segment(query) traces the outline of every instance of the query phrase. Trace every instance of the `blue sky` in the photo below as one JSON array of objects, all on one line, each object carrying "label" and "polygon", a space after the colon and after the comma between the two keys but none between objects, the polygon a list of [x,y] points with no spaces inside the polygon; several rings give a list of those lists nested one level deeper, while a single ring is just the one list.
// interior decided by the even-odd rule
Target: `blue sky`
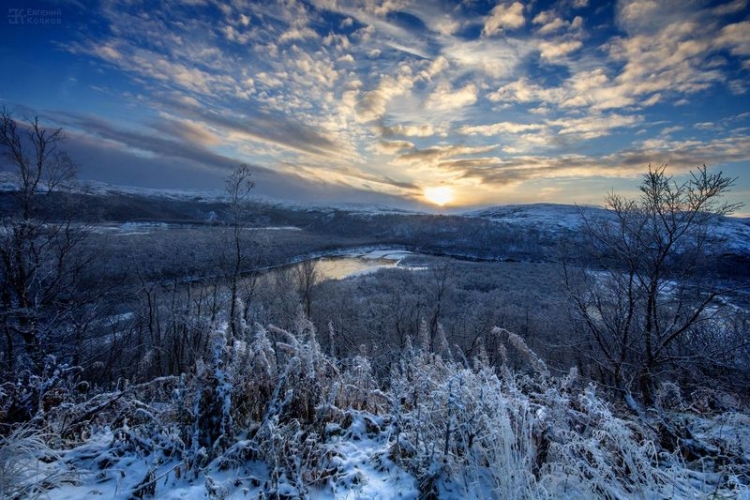
[{"label": "blue sky", "polygon": [[750,200],[750,9],[746,0],[716,2],[627,0],[607,3],[583,0],[515,2],[395,0],[230,1],[197,0],[146,2],[136,0],[20,2],[2,14],[0,34],[0,101],[20,117],[39,115],[44,123],[65,128],[70,152],[80,165],[80,178],[151,187],[217,189],[233,165],[245,162],[255,167],[257,193],[307,202],[352,202],[407,204],[442,196],[449,206],[544,202],[599,204],[609,190],[632,194],[648,164],[669,164],[669,172],[679,178],[701,163],[739,178],[730,201]]}]

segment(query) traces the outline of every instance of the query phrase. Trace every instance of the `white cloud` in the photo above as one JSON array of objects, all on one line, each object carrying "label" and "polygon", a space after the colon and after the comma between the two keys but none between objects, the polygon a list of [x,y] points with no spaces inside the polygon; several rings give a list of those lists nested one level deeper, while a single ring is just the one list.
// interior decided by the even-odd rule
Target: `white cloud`
[{"label": "white cloud", "polygon": [[559,18],[556,18],[551,21],[543,26],[538,30],[539,33],[544,35],[549,34],[567,27],[571,24],[570,23]]},{"label": "white cloud", "polygon": [[524,8],[523,4],[519,2],[515,2],[509,5],[502,3],[497,4],[492,10],[489,15],[485,20],[484,27],[482,31],[482,35],[487,36],[491,36],[500,32],[506,29],[517,29],[525,26]]},{"label": "white cloud", "polygon": [[664,21],[668,18],[665,11],[668,8],[672,8],[673,12],[679,10],[679,6],[676,3],[669,7],[666,5],[660,6],[655,0],[620,0],[617,5],[616,20],[619,26],[630,32],[651,32],[659,29],[659,25],[664,25]]},{"label": "white cloud", "polygon": [[375,89],[365,93],[357,107],[357,119],[361,122],[368,122],[379,119],[386,113],[388,105],[393,98],[399,96],[406,94],[413,86],[413,80],[410,74],[406,74],[402,70],[401,74],[396,77],[384,76]]},{"label": "white cloud", "polygon": [[644,120],[641,116],[611,114],[609,115],[596,115],[575,119],[567,119],[548,120],[546,123],[551,126],[559,129],[558,133],[564,135],[573,135],[580,139],[591,139],[603,136],[609,135],[612,129],[624,127],[630,127]]},{"label": "white cloud", "polygon": [[440,133],[440,130],[430,123],[426,123],[424,124],[398,124],[391,126],[381,126],[379,130],[380,134],[385,137],[397,136],[416,137],[430,137]]},{"label": "white cloud", "polygon": [[572,40],[568,41],[563,41],[549,42],[545,41],[541,42],[539,46],[542,58],[548,60],[555,60],[568,55],[580,49],[583,45],[581,41],[577,40]]},{"label": "white cloud", "polygon": [[378,152],[388,154],[393,154],[401,152],[406,150],[410,150],[414,149],[414,143],[407,141],[379,141],[375,147]]},{"label": "white cloud", "polygon": [[279,38],[279,43],[286,43],[299,40],[312,39],[318,38],[317,32],[308,27],[295,28],[290,29],[284,33]]},{"label": "white cloud", "polygon": [[256,80],[262,84],[268,87],[279,87],[283,85],[283,80],[287,75],[283,73],[276,75],[272,75],[265,72],[261,72],[256,74]]},{"label": "white cloud", "polygon": [[522,78],[513,82],[500,87],[497,91],[492,92],[487,95],[488,99],[493,102],[516,102],[520,103],[543,102],[554,104],[561,104],[569,94],[562,88],[545,88],[525,78]]},{"label": "white cloud", "polygon": [[712,13],[715,15],[720,16],[732,14],[743,11],[747,6],[747,0],[733,0],[731,2],[717,6],[712,9]]},{"label": "white cloud", "polygon": [[442,54],[434,59],[427,70],[422,73],[427,80],[428,80],[442,72],[446,70],[450,66],[449,62]]},{"label": "white cloud", "polygon": [[680,131],[684,129],[684,127],[679,125],[675,125],[677,126],[672,126],[663,128],[660,132],[660,135],[664,136],[668,136],[676,132]]},{"label": "white cloud", "polygon": [[111,61],[115,61],[121,59],[122,55],[111,45],[105,45],[94,48],[96,54],[103,59]]},{"label": "white cloud", "polygon": [[536,49],[536,42],[529,40],[524,40],[509,38],[481,39],[473,41],[447,44],[443,49],[443,55],[452,63],[465,72],[478,71],[494,79],[505,79],[514,74],[517,70],[518,65],[531,53]]},{"label": "white cloud", "polygon": [[458,132],[465,135],[474,135],[493,136],[503,134],[516,134],[533,131],[537,131],[546,128],[541,124],[529,124],[509,122],[499,122],[494,124],[484,125],[466,125],[459,128]]},{"label": "white cloud", "polygon": [[[739,95],[750,90],[741,67],[750,68],[750,21],[731,23],[748,1],[740,0],[703,8],[699,1],[661,3],[642,0],[620,0],[615,7],[617,31],[600,30],[595,37],[586,36],[584,25],[594,34],[596,18],[583,18],[589,11],[573,11],[586,1],[562,0],[540,13],[539,2],[499,1],[485,19],[469,18],[469,9],[411,0],[322,0],[243,3],[239,0],[221,8],[226,18],[212,24],[201,18],[155,15],[142,18],[114,8],[106,16],[114,34],[97,45],[82,43],[75,49],[122,70],[158,98],[168,95],[171,102],[190,102],[192,107],[216,105],[218,113],[238,117],[242,110],[257,109],[315,132],[347,153],[347,159],[319,154],[315,163],[305,147],[284,147],[281,134],[267,141],[263,133],[253,131],[252,145],[264,144],[262,160],[292,166],[297,161],[321,172],[350,167],[349,177],[361,168],[373,171],[382,167],[368,163],[372,152],[400,155],[389,174],[399,179],[411,175],[404,167],[490,170],[508,165],[479,151],[450,149],[450,143],[491,144],[506,156],[526,156],[547,165],[545,172],[561,172],[571,163],[542,160],[541,152],[551,150],[572,162],[570,152],[578,142],[621,133],[623,143],[631,140],[637,125],[663,142],[641,142],[639,151],[619,154],[618,159],[638,160],[645,151],[667,152],[678,143],[667,140],[676,129],[644,118],[656,106],[686,105],[718,88]],[[709,137],[730,127],[701,131],[687,122],[683,134]],[[407,26],[394,12],[412,16],[422,22]],[[538,79],[530,61],[550,77]],[[248,134],[232,136],[230,144],[240,144]],[[470,40],[465,35],[480,29],[483,35]],[[680,145],[695,151],[699,145],[683,141]],[[585,161],[575,168],[591,167]]]},{"label": "white cloud", "polygon": [[425,105],[427,109],[438,111],[448,111],[460,109],[474,104],[477,100],[478,89],[474,83],[470,83],[459,89],[454,91],[449,82],[443,81],[437,87],[433,93],[429,95]]},{"label": "white cloud", "polygon": [[746,80],[738,79],[733,79],[728,82],[728,86],[730,91],[733,95],[743,95],[747,93],[749,85]]},{"label": "white cloud", "polygon": [[750,20],[738,23],[728,25],[722,28],[718,36],[715,40],[715,44],[719,47],[727,47],[733,55],[746,56],[750,56]]},{"label": "white cloud", "polygon": [[[532,23],[535,25],[542,25],[538,30],[538,34],[546,35],[571,26],[570,22],[564,20],[552,11],[548,10],[540,13],[532,19]],[[582,21],[581,17],[577,17],[579,25]]]},{"label": "white cloud", "polygon": [[476,155],[481,155],[496,149],[495,145],[478,147],[455,145],[447,146],[436,146],[420,150],[415,149],[402,154],[392,161],[393,165],[411,166],[423,168],[428,167],[437,167],[441,162],[462,157]]},{"label": "white cloud", "polygon": [[693,128],[695,128],[701,130],[709,130],[716,129],[717,125],[713,122],[699,122],[693,124]]},{"label": "white cloud", "polygon": [[545,10],[536,15],[532,20],[532,23],[536,25],[544,25],[552,21],[557,17],[554,12],[555,11],[549,10]]},{"label": "white cloud", "polygon": [[248,43],[252,37],[251,33],[245,33],[238,31],[235,27],[230,25],[227,25],[220,29],[228,41],[235,42],[243,45]]},{"label": "white cloud", "polygon": [[354,23],[352,18],[350,17],[346,17],[340,24],[340,28],[345,28],[353,26]]}]

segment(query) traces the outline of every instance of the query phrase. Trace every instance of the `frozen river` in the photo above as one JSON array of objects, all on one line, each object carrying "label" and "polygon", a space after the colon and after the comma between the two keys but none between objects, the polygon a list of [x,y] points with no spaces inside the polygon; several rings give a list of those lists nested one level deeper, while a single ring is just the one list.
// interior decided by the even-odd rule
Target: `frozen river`
[{"label": "frozen river", "polygon": [[393,267],[397,266],[401,260],[412,253],[400,250],[374,250],[365,252],[354,252],[338,256],[329,256],[316,259],[316,269],[319,275],[322,280],[335,279],[342,279],[353,276],[377,271],[379,269]]}]

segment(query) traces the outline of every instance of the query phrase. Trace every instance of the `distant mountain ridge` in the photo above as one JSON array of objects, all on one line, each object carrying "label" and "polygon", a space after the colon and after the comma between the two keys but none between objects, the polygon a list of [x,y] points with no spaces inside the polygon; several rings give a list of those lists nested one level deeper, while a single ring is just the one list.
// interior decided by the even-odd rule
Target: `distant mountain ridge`
[{"label": "distant mountain ridge", "polygon": [[[248,200],[256,224],[305,227],[312,224],[320,228],[329,218],[340,216],[355,219],[381,216],[417,218],[412,222],[430,225],[462,220],[484,221],[547,233],[554,238],[581,232],[584,214],[593,218],[609,218],[608,212],[603,207],[545,203],[500,205],[465,211],[437,214],[373,204],[338,203],[305,204],[252,194]],[[227,198],[224,192],[219,190],[192,191],[173,189],[158,189],[116,185],[95,181],[85,181],[62,187],[67,193],[80,196],[80,210],[89,220],[107,222],[162,222],[199,224],[221,222],[223,213],[227,212]],[[721,217],[716,224],[716,233],[726,241],[726,251],[750,255],[750,218]],[[7,195],[19,187],[16,176],[9,172],[0,172],[0,215],[10,209]]]}]

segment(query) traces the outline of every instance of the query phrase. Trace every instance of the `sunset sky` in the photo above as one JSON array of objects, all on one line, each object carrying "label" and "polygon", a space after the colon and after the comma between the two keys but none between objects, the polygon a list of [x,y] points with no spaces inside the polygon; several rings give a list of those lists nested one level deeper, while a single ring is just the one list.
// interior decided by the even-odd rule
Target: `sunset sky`
[{"label": "sunset sky", "polygon": [[590,0],[513,2],[401,0],[230,1],[197,0],[146,2],[136,0],[33,2],[6,2],[0,23],[0,101],[18,117],[39,116],[44,124],[65,128],[68,149],[80,165],[80,178],[159,188],[218,189],[234,164],[252,164],[259,194],[314,203],[357,202],[412,206],[414,202],[441,203],[448,207],[539,202],[598,204],[611,189],[631,195],[648,165],[667,163],[676,177],[701,164],[739,178],[729,201],[750,201],[750,9],[746,0],[717,2],[632,0],[606,3]]}]

